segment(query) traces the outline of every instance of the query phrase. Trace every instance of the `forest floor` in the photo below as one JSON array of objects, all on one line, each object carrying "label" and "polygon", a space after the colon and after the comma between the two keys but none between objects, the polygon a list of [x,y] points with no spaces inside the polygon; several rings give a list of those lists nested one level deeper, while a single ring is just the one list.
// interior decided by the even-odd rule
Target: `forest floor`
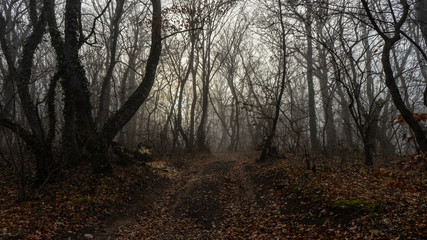
[{"label": "forest floor", "polygon": [[87,177],[83,172],[75,179],[49,185],[33,199],[22,202],[11,201],[18,193],[0,187],[0,239],[91,239],[206,239],[423,239],[427,237],[426,175],[418,170],[403,170],[392,164],[388,167],[376,167],[369,169],[357,164],[344,164],[331,158],[327,163],[316,163],[316,169],[307,170],[307,165],[300,157],[288,156],[262,163],[255,163],[256,153],[218,153],[209,155],[157,159],[146,166],[139,164],[123,167],[116,166],[114,175],[100,179]]}]

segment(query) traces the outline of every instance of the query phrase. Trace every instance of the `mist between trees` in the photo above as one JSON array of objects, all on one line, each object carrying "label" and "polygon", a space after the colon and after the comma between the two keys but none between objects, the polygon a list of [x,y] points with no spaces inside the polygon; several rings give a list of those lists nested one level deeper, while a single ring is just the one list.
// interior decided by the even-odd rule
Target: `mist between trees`
[{"label": "mist between trees", "polygon": [[150,146],[156,154],[207,151],[239,151],[260,150],[260,161],[277,152],[302,152],[308,149],[328,155],[347,153],[362,155],[367,165],[373,165],[375,153],[392,154],[427,150],[425,128],[427,99],[426,82],[427,4],[425,0],[348,1],[344,0],[231,0],[137,1],[111,0],[105,1],[3,0],[0,4],[0,126],[1,165],[8,165],[19,171],[30,166],[36,171],[36,182],[41,183],[57,169],[89,159],[93,164],[94,172],[111,172],[109,156],[112,143],[134,148],[141,144]]}]

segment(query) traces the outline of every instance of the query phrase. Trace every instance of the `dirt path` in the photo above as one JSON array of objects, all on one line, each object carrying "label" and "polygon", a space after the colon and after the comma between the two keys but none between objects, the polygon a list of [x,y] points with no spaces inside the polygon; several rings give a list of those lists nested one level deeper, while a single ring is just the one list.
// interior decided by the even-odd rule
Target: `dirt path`
[{"label": "dirt path", "polygon": [[[254,163],[255,154],[245,153],[223,153],[205,157],[200,156],[190,159],[178,159],[153,162],[152,166],[154,173],[147,185],[146,191],[137,202],[125,210],[122,215],[107,220],[104,225],[99,225],[97,229],[88,229],[87,233],[92,234],[95,239],[149,239],[158,240],[181,239],[395,239],[379,220],[367,226],[370,222],[387,213],[382,210],[369,209],[363,205],[350,207],[346,206],[342,207],[327,201],[329,194],[317,184],[310,188],[311,181],[306,171],[302,170],[299,178],[291,175],[292,171],[301,171],[283,168],[286,160],[271,161],[263,164]],[[404,239],[425,239],[414,233],[415,238]],[[79,239],[86,239],[80,234]],[[317,177],[312,173],[311,178]]]},{"label": "dirt path", "polygon": [[91,233],[96,239],[217,239],[223,236],[236,225],[247,224],[252,216],[256,205],[254,190],[249,177],[245,173],[244,168],[252,159],[246,155],[238,154],[218,154],[196,161],[187,161],[181,169],[170,167],[167,171],[163,166],[159,171],[171,180],[168,185],[155,194],[148,196],[152,201],[141,200],[133,205],[130,210],[108,224]]},{"label": "dirt path", "polygon": [[[156,162],[152,164],[155,171],[165,179],[158,182],[152,180],[148,194],[142,195],[140,200],[115,219],[109,219],[106,224],[91,232],[95,239],[152,239],[158,240],[181,239],[286,239],[290,238],[303,239],[303,235],[308,235],[316,229],[321,231],[327,218],[313,215],[310,208],[306,204],[307,200],[300,195],[297,190],[293,192],[284,189],[289,183],[287,175],[273,164],[255,164],[253,159],[257,156],[246,153],[218,153],[211,156],[180,160],[172,160],[168,162]],[[316,215],[321,213],[314,209]]]}]

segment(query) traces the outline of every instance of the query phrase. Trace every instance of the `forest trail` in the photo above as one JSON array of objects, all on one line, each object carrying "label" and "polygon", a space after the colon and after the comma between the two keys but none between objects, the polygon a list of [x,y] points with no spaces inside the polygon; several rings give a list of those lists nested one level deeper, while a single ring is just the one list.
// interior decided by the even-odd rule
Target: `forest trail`
[{"label": "forest trail", "polygon": [[343,165],[340,158],[316,160],[316,167],[309,170],[303,157],[289,154],[272,159],[264,163],[254,163],[258,153],[235,153],[217,153],[209,155],[179,156],[159,158],[145,164],[140,162],[125,166],[115,165],[113,177],[88,177],[91,168],[84,167],[63,174],[75,174],[68,180],[51,184],[35,199],[17,203],[10,200],[17,197],[13,191],[3,191],[1,195],[12,197],[0,199],[0,219],[7,219],[0,228],[0,239],[54,239],[62,240],[91,239],[154,239],[158,240],[183,239],[427,239],[425,178],[420,178],[420,170],[403,170],[396,166],[367,168],[362,165]]},{"label": "forest trail", "polygon": [[[393,239],[400,237],[404,239],[425,239],[424,225],[414,224],[425,211],[422,203],[420,183],[405,185],[399,192],[389,184],[395,178],[393,172],[380,169],[370,173],[362,169],[359,173],[352,167],[339,171],[323,169],[315,173],[304,168],[304,162],[297,168],[297,159],[283,158],[263,163],[255,163],[256,153],[214,153],[216,154],[186,158],[159,159],[148,164],[151,169],[147,184],[138,200],[119,215],[108,218],[96,228],[87,229],[68,239],[86,239],[83,234],[90,234],[95,239],[149,239],[158,240],[181,239]],[[402,193],[408,198],[407,202],[399,205]],[[406,216],[404,223],[399,216]],[[378,197],[378,193],[389,198]]]},{"label": "forest trail", "polygon": [[171,180],[157,190],[157,194],[153,194],[137,202],[121,216],[111,221],[93,233],[94,239],[216,239],[221,237],[233,228],[233,225],[246,224],[254,217],[254,212],[258,210],[254,187],[245,169],[247,165],[253,163],[253,157],[243,153],[217,153],[201,159],[183,162],[172,162],[166,165],[162,163],[158,171]]}]

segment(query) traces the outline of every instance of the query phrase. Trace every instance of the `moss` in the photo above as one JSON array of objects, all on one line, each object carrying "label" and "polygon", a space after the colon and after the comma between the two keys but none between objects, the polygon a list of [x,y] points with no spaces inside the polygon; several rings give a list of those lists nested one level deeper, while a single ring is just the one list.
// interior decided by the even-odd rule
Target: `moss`
[{"label": "moss", "polygon": [[369,211],[376,212],[383,211],[387,206],[387,204],[381,201],[370,203],[365,200],[356,199],[354,200],[339,200],[334,202],[333,205],[334,207],[347,208],[355,208],[359,207]]},{"label": "moss", "polygon": [[333,205],[335,207],[347,208],[351,208],[363,206],[367,205],[368,203],[367,201],[358,199],[354,199],[356,200],[339,200],[334,202]]},{"label": "moss", "polygon": [[85,196],[83,196],[78,198],[74,200],[74,202],[80,205],[89,206],[89,205],[93,205],[97,203],[97,198],[95,197],[93,197],[89,195]]},{"label": "moss", "polygon": [[387,203],[380,201],[378,202],[372,203],[366,206],[366,208],[372,211],[376,212],[380,212],[384,210],[387,206]]},{"label": "moss", "polygon": [[317,200],[321,198],[321,196],[317,194],[312,194],[311,196],[310,194],[310,199],[313,200]]}]

